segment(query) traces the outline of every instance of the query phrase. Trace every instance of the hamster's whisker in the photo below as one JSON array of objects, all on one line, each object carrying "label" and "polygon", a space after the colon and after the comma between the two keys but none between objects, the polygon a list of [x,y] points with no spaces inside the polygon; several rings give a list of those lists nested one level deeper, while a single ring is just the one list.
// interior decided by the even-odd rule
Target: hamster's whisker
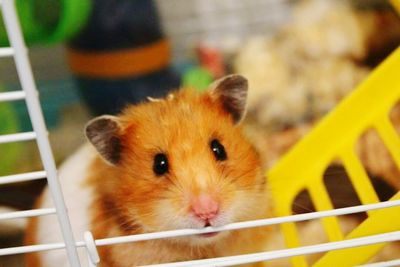
[{"label": "hamster's whisker", "polygon": [[224,175],[228,178],[231,178],[229,179],[231,183],[233,183],[240,179],[245,178],[250,175],[253,171],[254,170],[249,170],[247,171],[240,174],[241,175],[232,176]]},{"label": "hamster's whisker", "polygon": [[180,216],[177,214],[170,214],[167,218],[169,219],[166,219],[162,220],[161,224],[159,224],[160,229],[170,229],[171,227],[171,222],[172,222],[176,221],[180,219]]},{"label": "hamster's whisker", "polygon": [[183,193],[184,191],[185,186],[183,185],[179,179],[170,179],[168,180],[172,183],[173,187],[174,188],[167,188],[166,190],[167,192],[171,192],[175,193],[174,189],[175,190],[179,191],[177,192],[179,193]]},{"label": "hamster's whisker", "polygon": [[[235,192],[246,192],[255,190],[260,185],[256,184],[251,185],[241,186],[241,188],[235,189],[231,191]],[[255,194],[259,193],[262,194],[265,192],[254,192]]]}]

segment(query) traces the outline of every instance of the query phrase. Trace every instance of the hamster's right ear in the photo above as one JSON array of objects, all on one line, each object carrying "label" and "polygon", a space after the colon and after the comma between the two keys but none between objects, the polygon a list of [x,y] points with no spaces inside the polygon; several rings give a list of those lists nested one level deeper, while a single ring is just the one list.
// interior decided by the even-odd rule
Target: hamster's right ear
[{"label": "hamster's right ear", "polygon": [[90,143],[93,145],[102,157],[104,159],[109,163],[113,165],[117,164],[119,162],[121,155],[122,146],[120,138],[121,126],[119,122],[117,117],[109,115],[105,115],[93,119],[89,121],[85,128],[85,134]]}]

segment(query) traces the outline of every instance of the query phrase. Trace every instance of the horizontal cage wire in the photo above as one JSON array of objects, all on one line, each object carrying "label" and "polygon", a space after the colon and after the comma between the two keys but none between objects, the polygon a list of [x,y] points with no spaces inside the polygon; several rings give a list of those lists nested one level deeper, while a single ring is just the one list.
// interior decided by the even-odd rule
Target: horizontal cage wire
[{"label": "horizontal cage wire", "polygon": [[357,266],[358,267],[390,267],[399,266],[400,264],[400,260],[391,260],[393,261],[377,262],[377,263],[361,265]]},{"label": "horizontal cage wire", "polygon": [[45,171],[35,171],[37,172],[33,172],[18,174],[5,176],[1,176],[0,179],[0,185],[3,184],[7,184],[21,182],[30,181],[34,180],[43,179],[47,177],[47,175]]},{"label": "horizontal cage wire", "polygon": [[[394,214],[400,214],[400,200],[393,200],[370,204],[365,203],[377,202],[377,198],[365,193],[363,188],[368,188],[370,194],[373,190],[366,180],[367,176],[359,167],[350,177],[361,176],[366,179],[354,183],[364,205],[335,209],[327,201],[317,208],[322,211],[250,221],[234,223],[220,227],[207,227],[203,229],[185,229],[93,240],[94,246],[106,246],[132,242],[184,236],[273,225],[298,222],[311,220],[322,219],[329,235],[330,242],[320,244],[249,254],[209,259],[151,265],[147,266],[171,267],[188,266],[227,266],[264,261],[343,249],[395,241],[400,241],[400,231],[393,231],[386,233],[348,239],[343,237],[335,220],[336,216],[367,212],[373,214],[378,214],[379,210],[388,209]],[[54,160],[49,149],[49,143],[47,138],[32,76],[27,58],[24,54],[25,48],[16,18],[13,0],[4,0],[0,2],[8,32],[15,31],[18,36],[13,38],[11,33],[12,48],[0,48],[0,57],[14,56],[19,63],[17,67],[22,84],[28,83],[26,91],[0,93],[0,102],[26,99],[30,103],[31,108],[30,115],[35,131],[5,135],[0,136],[0,143],[18,142],[22,141],[35,140],[43,144],[38,146],[41,153],[46,154],[42,160],[49,162],[43,171],[17,174],[0,177],[0,184],[5,184],[46,178],[55,174]],[[76,248],[87,247],[89,259],[93,260],[93,248],[89,249],[90,244],[87,238],[82,241],[75,242],[71,233],[68,218],[64,212],[59,212],[65,209],[59,185],[55,184],[51,187],[58,208],[37,209],[0,214],[0,220],[5,220],[57,214],[65,235],[65,243],[38,244],[36,245],[4,248],[0,249],[0,256],[60,249],[67,249],[72,266],[80,266],[79,260],[76,253]],[[387,134],[383,135],[385,142],[389,149],[398,146],[400,141],[392,126],[387,124],[387,118],[376,126],[378,132],[388,132],[387,128],[389,127],[389,139]],[[342,154],[345,163],[349,162],[353,167],[361,164],[355,155],[347,151]],[[400,265],[400,259],[391,261],[361,265],[359,266],[370,267],[395,266]],[[317,186],[309,188],[312,195],[315,199],[322,189]],[[398,153],[391,151],[397,163],[400,163],[400,157]],[[399,192],[394,198],[400,198]],[[92,267],[97,265],[93,262]]]},{"label": "horizontal cage wire", "polygon": [[[0,93],[0,102],[7,101],[11,101],[24,99],[26,96],[24,92],[22,91],[19,91],[15,92],[6,92]],[[1,54],[0,56],[1,58]]]}]

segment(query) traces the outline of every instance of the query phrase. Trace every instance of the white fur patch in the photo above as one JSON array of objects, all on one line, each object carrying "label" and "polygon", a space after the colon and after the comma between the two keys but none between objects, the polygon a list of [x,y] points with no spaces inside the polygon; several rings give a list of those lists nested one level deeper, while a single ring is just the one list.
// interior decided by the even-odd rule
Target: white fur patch
[{"label": "white fur patch", "polygon": [[[90,163],[96,154],[95,150],[89,144],[83,146],[62,165],[59,169],[59,177],[64,197],[76,242],[83,240],[84,231],[89,230],[89,207],[92,197],[92,193],[89,187],[83,185],[84,181],[87,176],[87,171],[88,163]],[[38,231],[36,241],[41,244],[45,243],[62,242],[62,237],[56,215],[41,216],[38,221]],[[69,266],[65,250],[57,250],[53,251],[47,251],[40,254],[41,267]],[[54,207],[48,188],[46,188],[43,196],[41,208],[50,207]],[[79,252],[80,259],[83,267],[87,266],[87,257],[85,251],[81,249]]]},{"label": "white fur patch", "polygon": [[170,93],[169,95],[168,93],[167,100],[169,100],[170,101],[174,99],[175,98],[174,94]]}]

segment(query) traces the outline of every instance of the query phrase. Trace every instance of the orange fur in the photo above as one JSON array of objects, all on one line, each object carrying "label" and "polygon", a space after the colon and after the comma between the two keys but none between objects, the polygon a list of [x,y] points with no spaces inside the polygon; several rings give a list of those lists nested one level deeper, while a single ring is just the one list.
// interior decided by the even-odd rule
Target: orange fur
[{"label": "orange fur", "polygon": [[[253,219],[266,218],[268,209],[265,188],[265,179],[261,174],[259,158],[253,148],[242,136],[240,126],[234,125],[230,116],[223,108],[219,102],[208,93],[200,95],[188,90],[180,90],[166,100],[144,103],[127,109],[118,117],[121,124],[122,156],[120,162],[114,166],[107,163],[99,157],[91,166],[90,184],[95,187],[96,200],[93,204],[92,229],[95,238],[103,238],[115,236],[193,227],[202,228],[191,218],[189,199],[201,193],[207,193],[217,198],[221,206],[221,218],[217,225]],[[262,251],[268,231],[255,228],[221,233],[211,238],[197,236],[141,242],[100,248],[102,266],[132,266],[156,263],[198,259]],[[155,176],[152,169],[153,159],[156,153],[164,153],[168,156],[170,167],[169,173],[162,177]],[[219,162],[215,160],[209,145],[212,138],[218,138],[225,147],[228,157],[227,161]]]},{"label": "orange fur", "polygon": [[[28,224],[25,238],[24,243],[27,245],[31,245],[36,244],[34,233],[36,232],[37,218],[33,218],[28,221]],[[37,253],[27,253],[25,256],[26,265],[32,267],[40,267],[40,261],[38,256]]]}]

